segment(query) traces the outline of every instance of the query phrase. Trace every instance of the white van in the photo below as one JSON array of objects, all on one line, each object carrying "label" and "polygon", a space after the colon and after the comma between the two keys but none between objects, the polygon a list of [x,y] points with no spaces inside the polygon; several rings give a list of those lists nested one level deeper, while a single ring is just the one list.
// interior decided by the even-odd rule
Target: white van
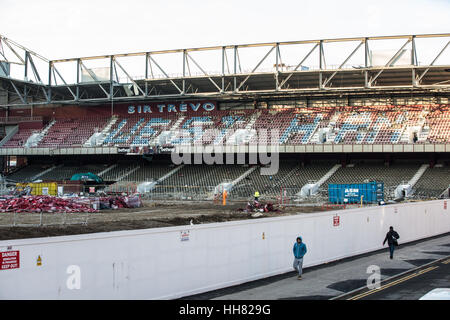
[{"label": "white van", "polygon": [[437,288],[430,291],[419,299],[420,300],[450,300],[450,288]]}]

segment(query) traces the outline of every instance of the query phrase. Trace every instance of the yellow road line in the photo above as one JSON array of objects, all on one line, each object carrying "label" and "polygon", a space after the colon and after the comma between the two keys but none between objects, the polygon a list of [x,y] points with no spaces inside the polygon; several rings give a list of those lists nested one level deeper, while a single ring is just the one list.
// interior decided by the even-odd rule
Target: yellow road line
[{"label": "yellow road line", "polygon": [[414,274],[408,276],[392,282],[379,288],[370,290],[370,291],[363,293],[348,299],[349,300],[356,300],[369,295],[385,289],[389,287],[397,284],[410,279],[411,278],[418,276]]},{"label": "yellow road line", "polygon": [[446,260],[441,263],[446,264],[450,263],[450,259],[448,259]]},{"label": "yellow road line", "polygon": [[438,268],[438,266],[432,266],[434,267],[429,267],[425,269],[412,274],[399,279],[395,281],[389,283],[377,289],[373,289],[369,291],[355,296],[348,299],[349,300],[357,300],[364,297],[380,291],[403,282],[420,275]]}]

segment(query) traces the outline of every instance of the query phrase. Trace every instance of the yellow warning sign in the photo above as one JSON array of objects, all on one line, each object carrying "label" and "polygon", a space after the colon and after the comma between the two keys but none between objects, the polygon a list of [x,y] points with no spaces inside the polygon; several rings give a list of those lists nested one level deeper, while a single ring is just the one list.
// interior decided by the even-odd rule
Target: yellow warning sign
[{"label": "yellow warning sign", "polygon": [[40,256],[40,254],[37,259],[37,266],[41,266],[42,264],[42,260]]}]

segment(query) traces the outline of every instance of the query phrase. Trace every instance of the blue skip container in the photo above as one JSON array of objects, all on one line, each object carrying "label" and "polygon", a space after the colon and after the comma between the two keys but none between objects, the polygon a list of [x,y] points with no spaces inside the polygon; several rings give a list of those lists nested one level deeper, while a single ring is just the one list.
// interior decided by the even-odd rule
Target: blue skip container
[{"label": "blue skip container", "polygon": [[384,201],[384,182],[372,181],[368,183],[352,184],[328,184],[328,198],[330,203],[337,204],[342,204],[369,203],[379,203],[380,201]]}]

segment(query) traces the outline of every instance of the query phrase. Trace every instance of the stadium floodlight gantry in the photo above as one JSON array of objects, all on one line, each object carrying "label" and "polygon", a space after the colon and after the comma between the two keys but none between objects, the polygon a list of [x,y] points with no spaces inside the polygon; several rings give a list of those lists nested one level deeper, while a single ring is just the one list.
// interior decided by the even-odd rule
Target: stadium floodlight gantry
[{"label": "stadium floodlight gantry", "polygon": [[61,104],[106,103],[116,101],[201,98],[232,99],[261,96],[288,96],[292,94],[323,94],[341,92],[362,92],[387,90],[425,92],[440,90],[447,91],[450,87],[450,33],[434,34],[362,37],[278,42],[153,51],[50,60],[5,37],[0,35],[0,87],[8,92],[8,100],[0,102],[0,106],[11,106],[47,104]]}]

